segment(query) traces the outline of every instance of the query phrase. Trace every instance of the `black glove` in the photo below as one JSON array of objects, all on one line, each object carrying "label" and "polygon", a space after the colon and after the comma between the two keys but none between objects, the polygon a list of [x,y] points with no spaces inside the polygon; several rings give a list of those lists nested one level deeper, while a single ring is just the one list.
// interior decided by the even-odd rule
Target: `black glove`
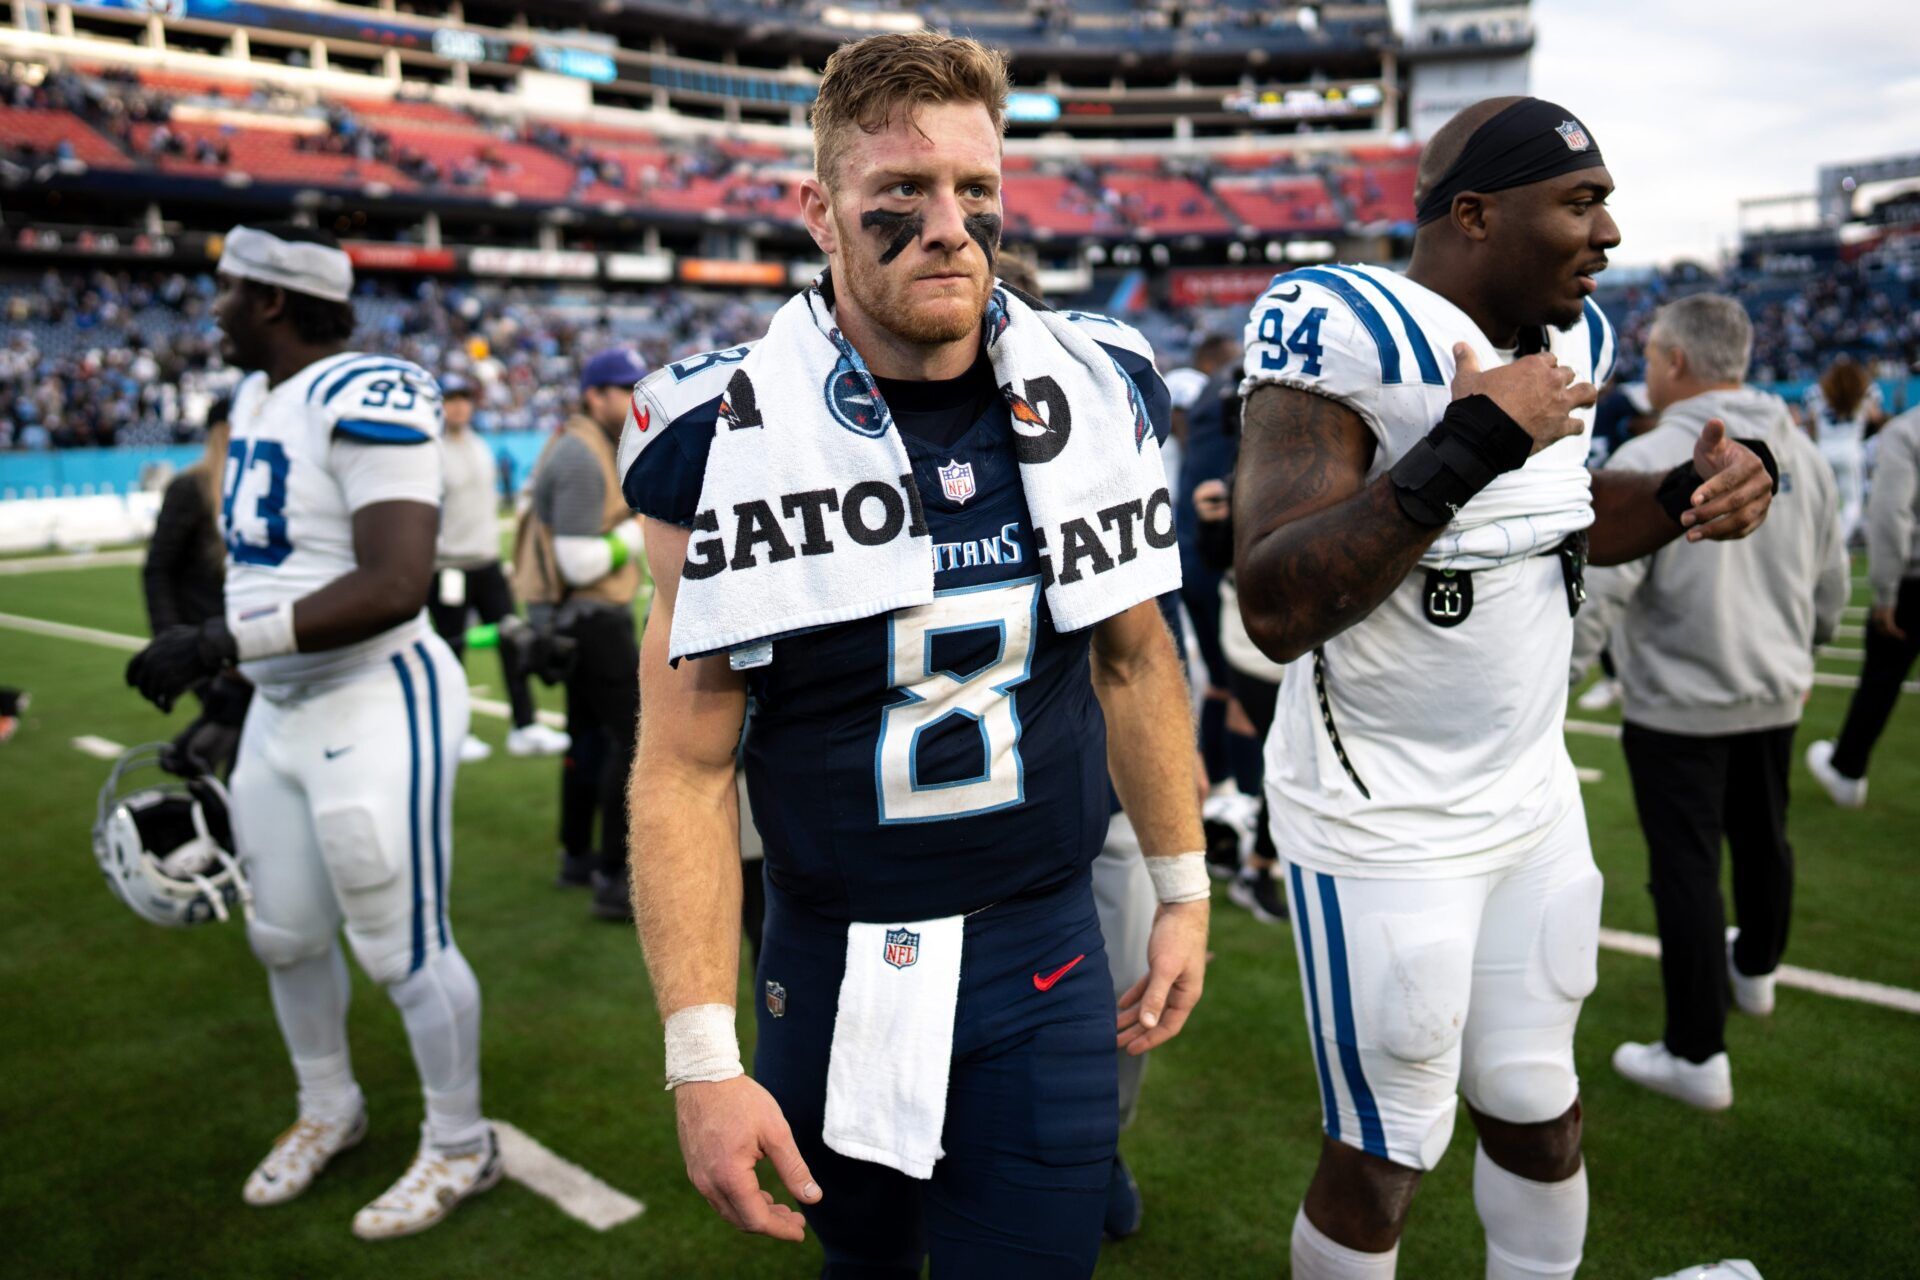
[{"label": "black glove", "polygon": [[239,727],[220,723],[204,712],[162,749],[158,763],[162,769],[182,777],[195,777],[206,774],[216,774],[229,765],[237,749],[241,731]]},{"label": "black glove", "polygon": [[237,660],[237,646],[223,617],[211,618],[197,627],[183,625],[167,628],[129,662],[126,673],[126,682],[164,712],[169,712],[177,698]]}]

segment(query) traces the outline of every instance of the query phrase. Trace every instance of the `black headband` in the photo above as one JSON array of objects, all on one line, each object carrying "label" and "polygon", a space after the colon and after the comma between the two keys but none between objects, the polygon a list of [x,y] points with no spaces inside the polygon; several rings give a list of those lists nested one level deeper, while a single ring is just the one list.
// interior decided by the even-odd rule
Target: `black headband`
[{"label": "black headband", "polygon": [[1420,227],[1448,215],[1455,196],[1463,192],[1491,192],[1527,185],[1605,163],[1591,134],[1579,120],[1559,105],[1529,96],[1512,104],[1478,126],[1458,156],[1421,202],[1416,215]]}]

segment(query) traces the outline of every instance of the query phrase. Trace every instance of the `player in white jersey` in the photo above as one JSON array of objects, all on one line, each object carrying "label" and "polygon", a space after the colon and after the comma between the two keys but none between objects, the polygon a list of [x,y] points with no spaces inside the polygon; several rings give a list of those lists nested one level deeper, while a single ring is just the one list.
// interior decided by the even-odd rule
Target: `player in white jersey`
[{"label": "player in white jersey", "polygon": [[128,680],[164,709],[194,684],[233,664],[256,688],[230,785],[236,841],[252,882],[255,912],[248,939],[263,965],[298,1083],[298,1117],[247,1181],[242,1195],[250,1205],[279,1204],[303,1192],[334,1153],[359,1141],[368,1121],[351,1067],[346,1033],[349,981],[339,935],[399,1008],[422,1080],[426,1115],[419,1155],[397,1184],[354,1217],[354,1233],[369,1239],[409,1234],[437,1223],[463,1198],[494,1185],[502,1169],[496,1137],[479,1110],[479,986],[452,938],[446,914],[454,766],[469,718],[465,673],[423,619],[438,526],[441,477],[439,392],[430,374],[406,361],[350,351],[352,270],[344,252],[326,235],[294,227],[235,228],[224,245],[215,310],[228,360],[250,371],[235,394],[221,523],[228,554],[225,617],[165,631],[129,665]]},{"label": "player in white jersey", "polygon": [[1851,546],[1864,514],[1867,474],[1867,439],[1887,418],[1880,389],[1863,366],[1849,356],[1842,355],[1803,393],[1800,417],[1834,474],[1840,497],[1843,541]]},{"label": "player in white jersey", "polygon": [[1572,1038],[1581,1000],[1593,988],[1601,888],[1562,731],[1567,657],[1587,544],[1599,564],[1642,556],[1675,537],[1742,537],[1762,519],[1772,490],[1762,457],[1711,427],[1691,463],[1668,476],[1589,473],[1584,466],[1595,390],[1612,369],[1614,334],[1588,296],[1619,233],[1603,203],[1612,186],[1592,138],[1570,112],[1533,98],[1506,98],[1468,107],[1430,141],[1419,170],[1420,228],[1408,273],[1349,267],[1306,268],[1278,277],[1254,307],[1247,333],[1243,440],[1236,480],[1236,579],[1248,634],[1270,658],[1288,663],[1265,766],[1275,842],[1288,864],[1289,891],[1327,1137],[1294,1230],[1291,1273],[1299,1280],[1393,1276],[1401,1227],[1420,1176],[1441,1158],[1463,1093],[1480,1135],[1474,1181],[1492,1278],[1572,1276],[1582,1255],[1587,1205]]}]

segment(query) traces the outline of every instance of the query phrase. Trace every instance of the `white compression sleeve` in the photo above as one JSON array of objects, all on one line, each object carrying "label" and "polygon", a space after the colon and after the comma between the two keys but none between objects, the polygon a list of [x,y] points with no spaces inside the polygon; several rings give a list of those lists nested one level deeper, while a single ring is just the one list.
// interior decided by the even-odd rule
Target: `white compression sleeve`
[{"label": "white compression sleeve", "polygon": [[422,967],[388,988],[408,1033],[425,1098],[428,1138],[436,1148],[458,1148],[479,1138],[486,1129],[480,1107],[479,1040],[480,994],[476,978],[456,946],[448,945],[430,956]]},{"label": "white compression sleeve", "polygon": [[1397,1267],[1397,1247],[1384,1253],[1368,1253],[1339,1244],[1328,1237],[1310,1222],[1302,1207],[1297,1213],[1291,1241],[1291,1273],[1294,1280],[1393,1280]]},{"label": "white compression sleeve", "polygon": [[329,1121],[344,1121],[357,1114],[365,1103],[353,1075],[346,1031],[346,1019],[350,998],[350,981],[342,951],[337,941],[326,951],[288,965],[269,966],[267,970],[273,1006],[294,1066],[299,1092],[299,1114]]},{"label": "white compression sleeve", "polygon": [[1526,1179],[1501,1167],[1477,1143],[1474,1176],[1474,1200],[1485,1230],[1488,1253],[1486,1280],[1572,1280],[1581,1262],[1590,1201],[1585,1163],[1573,1177],[1560,1182],[1544,1183]]}]

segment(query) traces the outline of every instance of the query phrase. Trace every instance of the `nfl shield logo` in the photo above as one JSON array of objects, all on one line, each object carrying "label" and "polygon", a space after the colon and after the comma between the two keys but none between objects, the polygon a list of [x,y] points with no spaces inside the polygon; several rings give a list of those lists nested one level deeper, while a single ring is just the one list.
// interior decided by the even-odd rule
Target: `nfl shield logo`
[{"label": "nfl shield logo", "polygon": [[1556,127],[1556,131],[1564,140],[1569,150],[1579,152],[1588,149],[1590,142],[1582,127],[1577,121],[1568,120]]},{"label": "nfl shield logo", "polygon": [[783,985],[770,980],[765,983],[765,1002],[771,1016],[778,1018],[783,1017],[786,1009],[786,993]]},{"label": "nfl shield logo", "polygon": [[884,958],[889,965],[902,969],[916,963],[918,955],[919,934],[905,929],[893,929],[886,932]]},{"label": "nfl shield logo", "polygon": [[952,502],[962,505],[976,493],[976,489],[972,464],[950,461],[947,465],[937,468],[944,495]]}]

